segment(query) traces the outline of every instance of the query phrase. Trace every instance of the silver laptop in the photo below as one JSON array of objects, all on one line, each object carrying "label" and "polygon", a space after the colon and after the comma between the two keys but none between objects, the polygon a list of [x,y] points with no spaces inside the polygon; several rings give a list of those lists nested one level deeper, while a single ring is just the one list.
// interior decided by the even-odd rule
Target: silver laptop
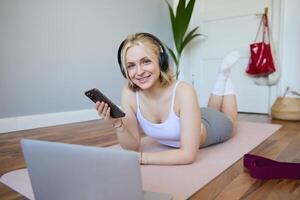
[{"label": "silver laptop", "polygon": [[101,148],[59,143],[25,139],[21,140],[23,152],[28,169],[34,194],[36,200],[117,200],[121,199],[128,200],[168,200],[172,199],[171,195],[162,193],[148,192],[144,192],[142,188],[141,173],[138,157],[138,153],[130,151],[107,148]]}]

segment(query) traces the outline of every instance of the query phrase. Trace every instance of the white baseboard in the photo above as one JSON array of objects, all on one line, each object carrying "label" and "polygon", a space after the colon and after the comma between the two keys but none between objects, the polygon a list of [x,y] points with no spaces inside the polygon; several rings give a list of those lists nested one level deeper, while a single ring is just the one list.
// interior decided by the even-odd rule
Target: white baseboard
[{"label": "white baseboard", "polygon": [[29,129],[45,127],[63,124],[70,123],[80,122],[85,121],[100,119],[95,109],[88,109],[84,110],[72,111],[67,112],[53,113],[35,115],[16,117],[4,118],[0,119],[0,133],[5,133],[15,131],[25,130]]}]

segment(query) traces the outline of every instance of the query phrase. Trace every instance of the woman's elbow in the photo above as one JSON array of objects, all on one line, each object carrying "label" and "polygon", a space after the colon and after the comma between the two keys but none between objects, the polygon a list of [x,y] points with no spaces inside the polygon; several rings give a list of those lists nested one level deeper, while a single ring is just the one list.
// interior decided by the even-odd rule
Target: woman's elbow
[{"label": "woman's elbow", "polygon": [[193,154],[189,154],[191,153],[184,155],[184,159],[182,164],[193,164],[196,160],[197,156]]},{"label": "woman's elbow", "polygon": [[196,160],[196,158],[192,158],[186,161],[188,162],[185,164],[193,164]]},{"label": "woman's elbow", "polygon": [[139,146],[137,145],[132,145],[124,144],[120,143],[121,148],[125,150],[129,150],[138,152],[139,150]]}]

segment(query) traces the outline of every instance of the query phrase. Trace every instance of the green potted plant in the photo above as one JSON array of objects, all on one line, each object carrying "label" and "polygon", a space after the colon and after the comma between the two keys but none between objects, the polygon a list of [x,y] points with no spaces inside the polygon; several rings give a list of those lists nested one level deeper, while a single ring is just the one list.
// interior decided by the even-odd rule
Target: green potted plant
[{"label": "green potted plant", "polygon": [[195,0],[190,0],[186,6],[186,0],[179,0],[176,10],[176,13],[174,12],[172,7],[167,0],[164,1],[168,4],[170,19],[171,17],[171,23],[172,27],[173,37],[175,45],[175,53],[170,47],[166,46],[176,66],[176,80],[178,80],[178,78],[180,71],[179,67],[180,63],[180,59],[184,49],[186,46],[190,41],[198,36],[203,35],[196,32],[198,28],[199,27],[197,27],[193,29],[189,32],[187,34],[187,30],[189,25],[193,10],[195,2]]}]

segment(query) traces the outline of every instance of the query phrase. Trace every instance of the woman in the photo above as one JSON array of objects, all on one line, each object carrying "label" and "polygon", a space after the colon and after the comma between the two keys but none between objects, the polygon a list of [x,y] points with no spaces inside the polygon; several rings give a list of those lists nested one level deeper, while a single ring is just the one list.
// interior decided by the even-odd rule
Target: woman
[{"label": "woman", "polygon": [[116,119],[110,118],[110,109],[105,102],[96,102],[96,108],[100,116],[104,119],[112,122],[117,131],[118,141],[123,148],[136,151],[140,151],[140,138],[143,132],[156,140],[160,143],[175,148],[161,152],[140,152],[140,164],[147,164],[169,165],[182,164],[189,164],[194,162],[199,148],[222,142],[230,138],[236,132],[237,122],[237,111],[236,100],[229,76],[230,74],[230,67],[238,60],[239,54],[236,52],[232,52],[224,58],[216,83],[209,100],[208,107],[200,109],[195,90],[190,84],[174,80],[171,68],[169,66],[167,54],[163,45],[156,37],[148,33],[139,33],[129,36],[124,40],[120,46],[118,54],[118,60],[122,74],[128,81],[128,85],[123,88],[122,93],[122,108],[126,115],[125,117]]}]

